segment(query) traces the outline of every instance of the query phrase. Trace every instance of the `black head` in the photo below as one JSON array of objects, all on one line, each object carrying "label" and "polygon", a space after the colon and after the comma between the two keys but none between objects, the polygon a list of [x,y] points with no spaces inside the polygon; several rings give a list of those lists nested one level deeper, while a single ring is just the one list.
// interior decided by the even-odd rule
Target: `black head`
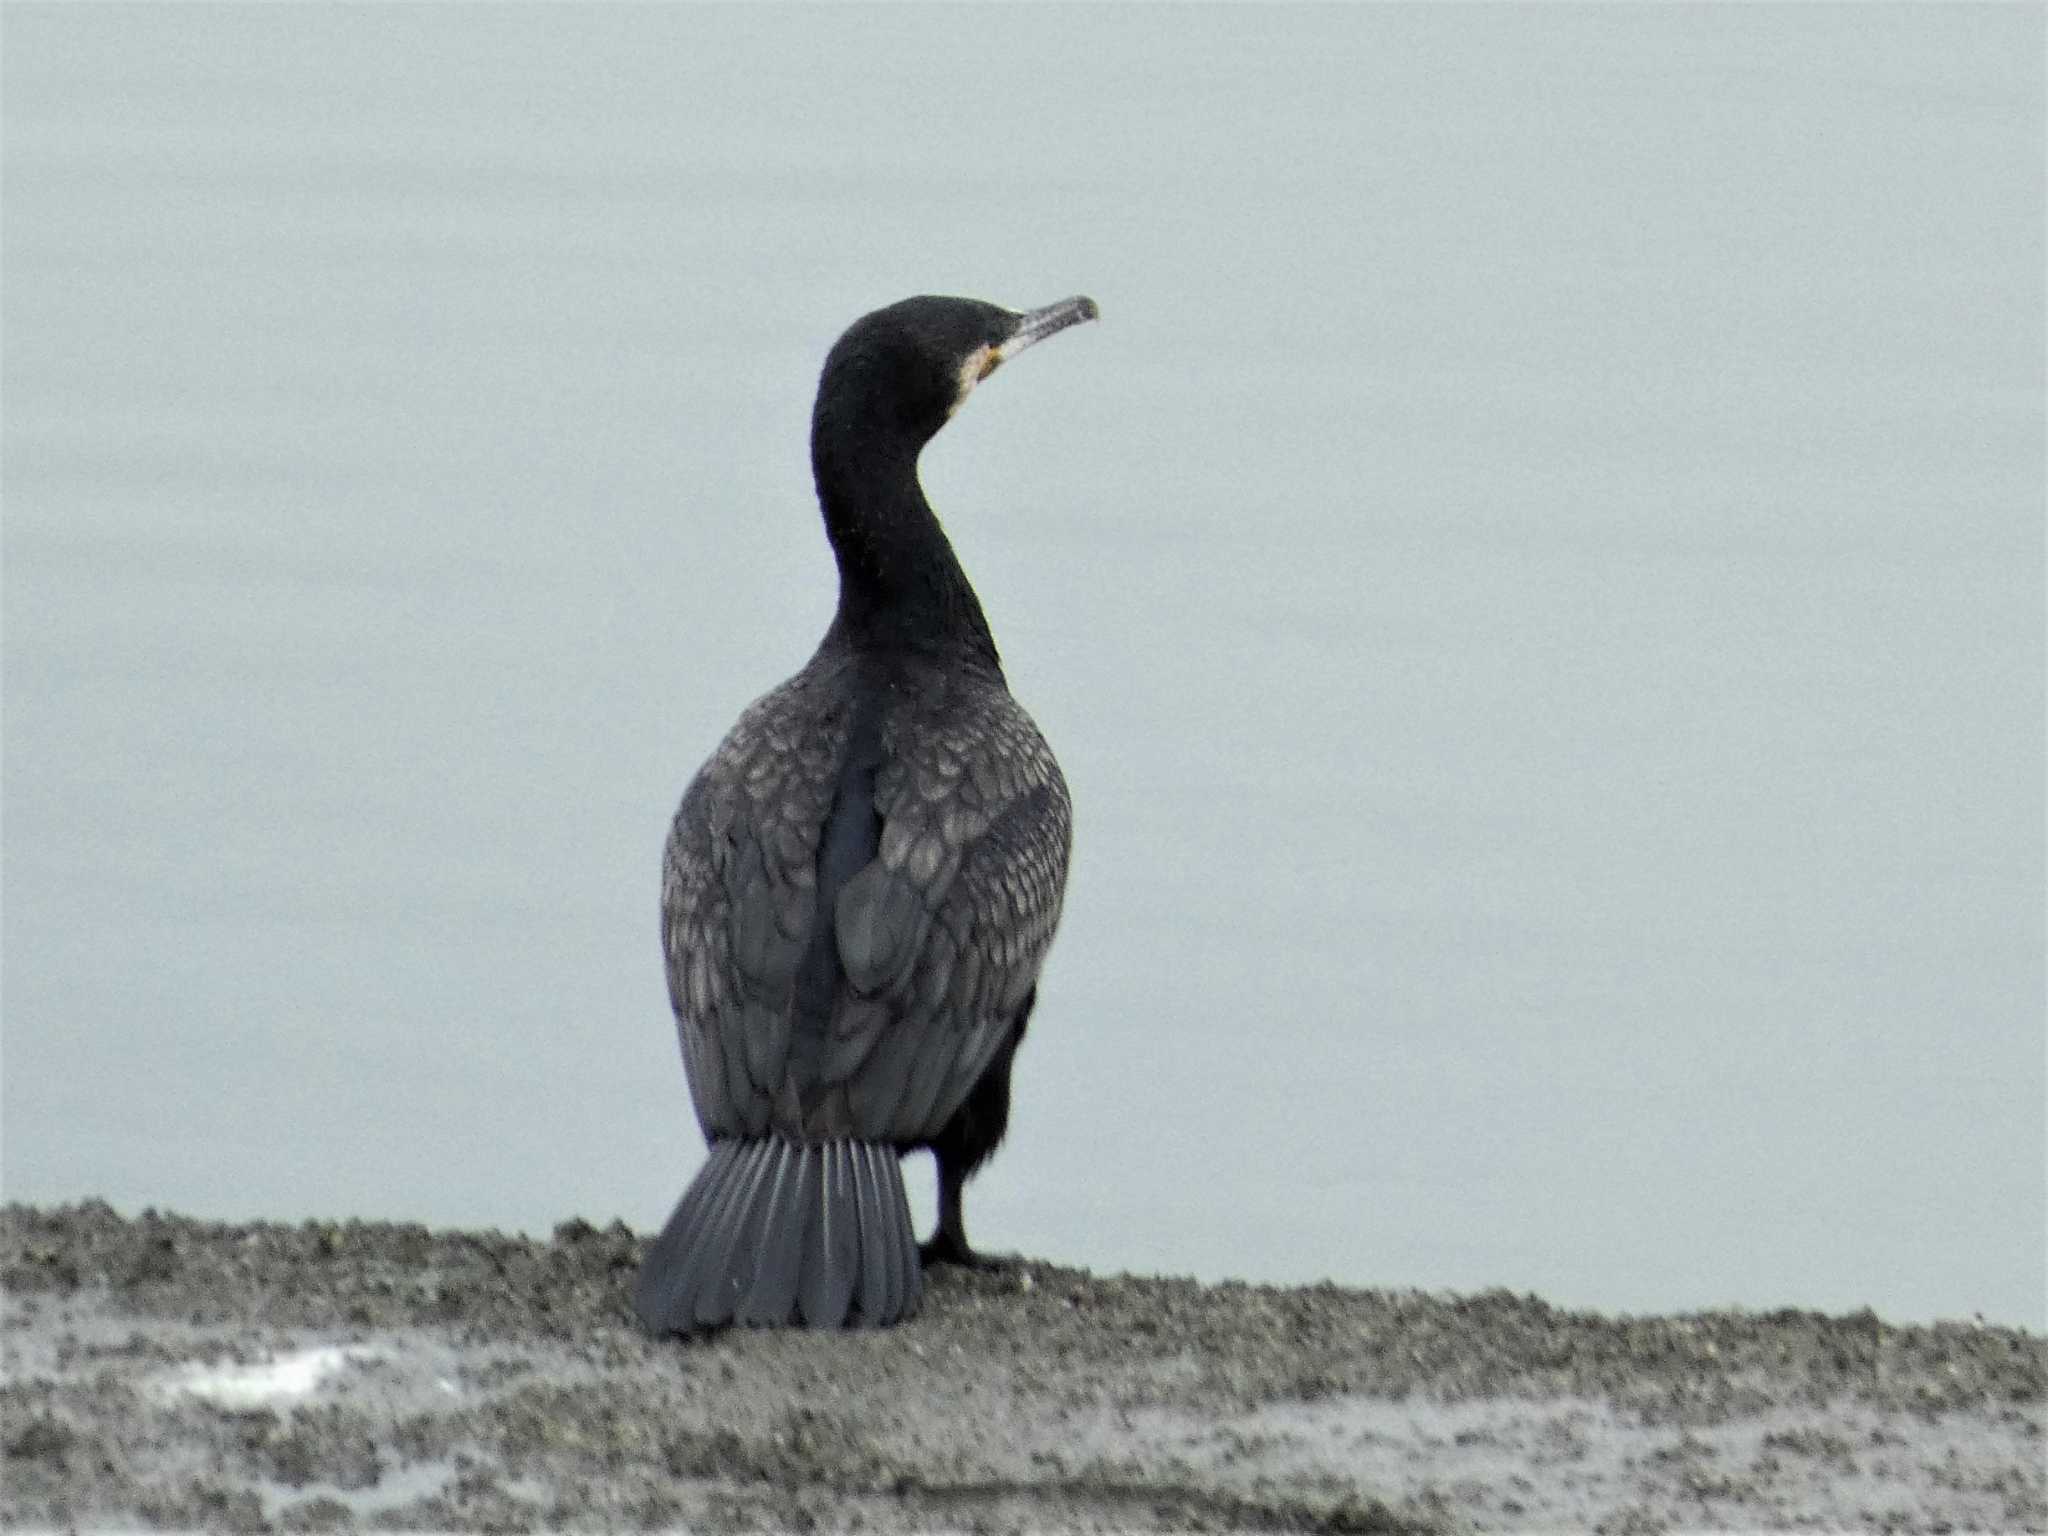
[{"label": "black head", "polygon": [[858,435],[865,440],[897,439],[916,449],[936,434],[978,382],[1022,349],[1071,325],[1098,317],[1093,300],[1076,296],[1039,309],[1019,313],[976,300],[927,296],[907,299],[868,314],[852,325],[831,349],[822,374],[814,417],[814,436],[821,430]]}]

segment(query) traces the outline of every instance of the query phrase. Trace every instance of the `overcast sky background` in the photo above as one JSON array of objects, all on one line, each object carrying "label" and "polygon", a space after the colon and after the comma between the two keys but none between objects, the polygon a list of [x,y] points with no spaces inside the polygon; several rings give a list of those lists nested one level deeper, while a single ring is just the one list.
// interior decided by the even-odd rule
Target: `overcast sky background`
[{"label": "overcast sky background", "polygon": [[804,451],[811,391],[826,347],[863,310],[923,290],[1029,305],[1087,291],[1104,311],[982,389],[926,456],[925,477],[1078,805],[1071,897],[1018,1074],[1011,1142],[968,1194],[978,1242],[1104,1269],[1524,1291],[1606,1309],[1803,1305],[2044,1323],[2044,13],[2038,6],[1203,9],[7,7],[0,24],[4,531],[4,1189],[10,1199],[104,1198],[224,1217],[396,1217],[543,1230],[570,1214],[656,1226],[701,1156],[661,982],[658,851],[679,792],[740,708],[808,655],[834,599]]}]

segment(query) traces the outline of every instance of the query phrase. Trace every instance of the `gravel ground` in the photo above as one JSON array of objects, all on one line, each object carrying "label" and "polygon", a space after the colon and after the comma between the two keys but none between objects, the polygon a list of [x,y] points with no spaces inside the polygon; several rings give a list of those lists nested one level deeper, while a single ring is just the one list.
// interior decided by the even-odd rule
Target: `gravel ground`
[{"label": "gravel ground", "polygon": [[565,1222],[549,1241],[379,1223],[216,1224],[147,1212],[131,1221],[94,1201],[70,1208],[1,1208],[3,1525],[34,1528],[502,1530],[532,1528],[933,1530],[1150,1529],[1422,1532],[1469,1529],[1724,1529],[2043,1530],[2048,1339],[2014,1329],[1956,1324],[1919,1327],[1793,1311],[1631,1318],[1561,1311],[1533,1297],[1257,1287],[1090,1274],[1029,1262],[986,1275],[939,1271],[914,1322],[879,1334],[732,1333],[687,1343],[646,1338],[627,1306],[641,1239],[623,1226]]}]

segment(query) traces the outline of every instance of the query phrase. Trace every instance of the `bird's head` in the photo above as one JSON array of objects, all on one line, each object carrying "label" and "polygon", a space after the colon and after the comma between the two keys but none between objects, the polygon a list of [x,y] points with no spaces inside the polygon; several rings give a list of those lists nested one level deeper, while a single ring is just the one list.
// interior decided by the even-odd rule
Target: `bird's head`
[{"label": "bird's head", "polygon": [[1077,296],[1021,313],[972,299],[926,296],[907,299],[875,311],[852,324],[830,351],[821,377],[813,430],[899,438],[914,450],[930,439],[958,408],[977,383],[1026,347],[1072,325],[1097,318],[1098,308],[1091,299]]}]

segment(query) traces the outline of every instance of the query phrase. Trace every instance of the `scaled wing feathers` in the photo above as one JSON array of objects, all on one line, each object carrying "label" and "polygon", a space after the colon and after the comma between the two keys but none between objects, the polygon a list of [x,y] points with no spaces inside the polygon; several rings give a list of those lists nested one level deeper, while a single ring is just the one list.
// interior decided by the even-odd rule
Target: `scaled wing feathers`
[{"label": "scaled wing feathers", "polygon": [[[933,1135],[958,1108],[1006,1039],[1039,971],[1058,919],[1071,833],[1065,782],[1035,726],[998,683],[969,691],[938,679],[927,695],[911,689],[884,720],[872,798],[880,829],[876,852],[821,912],[817,888],[820,841],[852,726],[853,692],[814,666],[751,707],[687,792],[672,833],[665,867],[664,922],[669,982],[700,1120],[710,1136],[781,1134],[802,1139],[841,1137],[910,1144]],[[792,1050],[800,964],[816,923],[830,923],[838,976],[818,1049]]]}]

